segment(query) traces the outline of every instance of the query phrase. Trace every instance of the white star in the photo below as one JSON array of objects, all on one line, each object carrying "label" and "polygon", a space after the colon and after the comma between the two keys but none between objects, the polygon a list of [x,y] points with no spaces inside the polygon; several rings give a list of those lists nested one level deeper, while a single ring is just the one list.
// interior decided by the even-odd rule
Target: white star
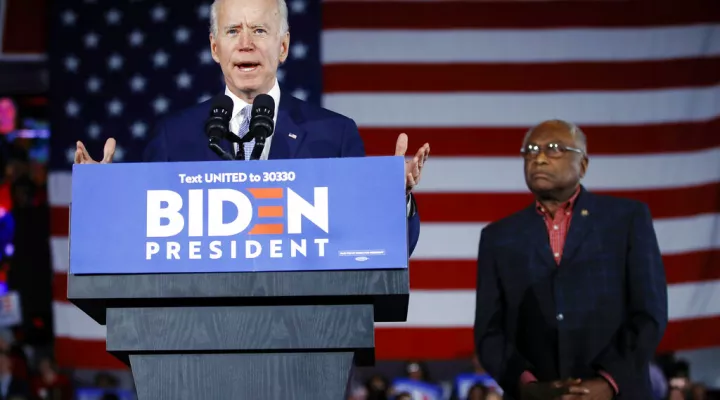
[{"label": "white star", "polygon": [[295,97],[301,100],[306,100],[308,95],[308,93],[304,90],[300,88],[298,88],[291,94]]},{"label": "white star", "polygon": [[308,51],[308,47],[303,44],[302,42],[299,42],[294,45],[293,46],[291,53],[293,57],[293,58],[302,59],[306,56]]},{"label": "white star", "polygon": [[80,62],[79,61],[75,56],[71,55],[65,58],[65,66],[67,70],[74,72],[76,72]]},{"label": "white star", "polygon": [[101,84],[102,86],[102,81],[98,78],[94,76],[93,76],[88,79],[87,84],[87,90],[94,93],[99,91]]},{"label": "white star", "polygon": [[278,69],[277,72],[277,78],[279,82],[283,82],[285,75],[286,71],[282,69]]},{"label": "white star", "polygon": [[165,8],[160,5],[158,5],[152,9],[151,14],[153,21],[158,22],[164,21],[166,18],[167,12]]},{"label": "white star", "polygon": [[88,126],[88,136],[92,139],[98,139],[101,133],[101,128],[98,124],[94,123],[92,123],[92,124]]},{"label": "white star", "polygon": [[211,95],[207,93],[205,93],[198,98],[198,103],[201,103],[210,99],[211,97]]},{"label": "white star", "polygon": [[192,82],[192,76],[186,72],[184,70],[183,72],[179,74],[176,78],[176,83],[179,89],[185,89],[189,88]]},{"label": "white star", "polygon": [[119,54],[115,53],[108,59],[108,66],[110,70],[118,70],[122,68],[123,63],[123,59]]},{"label": "white star", "polygon": [[66,114],[71,117],[75,117],[80,111],[80,106],[75,100],[71,99],[66,103]]},{"label": "white star", "polygon": [[153,109],[154,107],[156,113],[161,114],[167,111],[169,104],[168,100],[164,97],[161,94],[153,103]]},{"label": "white star", "polygon": [[116,147],[113,158],[113,161],[122,161],[122,160],[124,157],[124,152],[123,148],[117,145],[116,146]]},{"label": "white star", "polygon": [[84,38],[85,46],[88,48],[93,48],[97,47],[98,42],[100,38],[97,34],[93,32],[89,32]]},{"label": "white star", "polygon": [[65,10],[67,11],[63,12],[61,17],[64,25],[68,26],[73,25],[74,25],[76,21],[76,17],[75,13],[71,10]]},{"label": "white star", "polygon": [[69,147],[66,151],[65,155],[68,163],[72,164],[74,163],[75,155],[77,148],[75,147]]},{"label": "white star", "polygon": [[136,121],[131,127],[132,136],[136,138],[141,139],[145,137],[146,132],[147,128],[145,124],[139,121]]},{"label": "white star", "polygon": [[122,113],[123,109],[123,105],[121,101],[115,98],[112,101],[107,104],[108,114],[112,116],[118,116]]},{"label": "white star", "polygon": [[201,64],[211,64],[213,61],[212,55],[210,50],[209,49],[205,49],[198,54],[200,61]]},{"label": "white star", "polygon": [[131,79],[130,84],[131,88],[133,92],[139,92],[143,91],[145,86],[146,80],[140,75],[136,75]]},{"label": "white star", "polygon": [[210,15],[210,12],[211,8],[210,4],[205,3],[200,5],[197,9],[198,18],[203,19],[208,19]]},{"label": "white star", "polygon": [[175,39],[177,43],[185,43],[189,40],[190,32],[187,28],[183,27],[179,27],[175,32]]},{"label": "white star", "polygon": [[166,66],[169,58],[168,54],[163,51],[164,50],[158,50],[153,56],[153,61],[156,68]]},{"label": "white star", "polygon": [[291,2],[290,7],[292,12],[295,13],[302,13],[305,11],[306,5],[305,1],[301,0],[295,0]]},{"label": "white star", "polygon": [[131,46],[133,47],[137,47],[142,45],[144,40],[144,36],[142,32],[136,29],[129,36],[129,41]]},{"label": "white star", "polygon": [[118,24],[122,16],[122,15],[119,11],[115,9],[110,9],[106,14],[106,20],[109,26],[110,25],[114,25]]}]

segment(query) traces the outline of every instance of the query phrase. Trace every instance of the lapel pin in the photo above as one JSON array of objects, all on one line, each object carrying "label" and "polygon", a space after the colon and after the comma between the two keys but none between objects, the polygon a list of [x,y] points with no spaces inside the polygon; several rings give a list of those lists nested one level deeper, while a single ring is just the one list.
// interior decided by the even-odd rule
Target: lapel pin
[{"label": "lapel pin", "polygon": [[581,211],[581,215],[584,216],[588,216],[589,214],[588,210],[584,209],[582,210]]},{"label": "lapel pin", "polygon": [[293,139],[296,139],[297,137],[297,135],[293,133],[289,133],[289,135],[287,135]]}]

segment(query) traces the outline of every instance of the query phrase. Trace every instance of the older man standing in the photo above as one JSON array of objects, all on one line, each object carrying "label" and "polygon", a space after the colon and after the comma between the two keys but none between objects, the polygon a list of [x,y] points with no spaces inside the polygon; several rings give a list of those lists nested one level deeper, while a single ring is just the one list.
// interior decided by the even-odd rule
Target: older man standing
[{"label": "older man standing", "polygon": [[590,193],[580,183],[588,167],[586,137],[577,126],[563,121],[554,120],[541,123],[528,132],[522,147],[526,184],[537,200],[525,209],[483,228],[479,245],[475,331],[476,350],[482,364],[504,389],[507,399],[652,399],[649,375],[649,363],[666,327],[668,318],[666,277],[648,206],[640,202]]},{"label": "older man standing", "polygon": [[[213,59],[220,65],[226,85],[225,92],[234,102],[230,130],[241,137],[247,133],[250,110],[254,99],[260,94],[269,94],[277,106],[274,134],[267,139],[260,159],[359,157],[365,156],[364,146],[355,122],[350,118],[300,100],[281,90],[277,78],[278,67],[287,59],[290,41],[287,6],[284,0],[215,0],[211,8],[210,46]],[[218,156],[208,148],[203,126],[210,114],[211,99],[169,117],[159,123],[144,153],[144,161],[194,161],[217,160]],[[426,142],[415,154],[412,160],[406,163],[406,181],[409,253],[413,252],[419,237],[420,224],[415,202],[411,192],[419,180],[430,149]],[[95,163],[82,143],[78,141],[74,163]],[[404,133],[399,135],[394,155],[404,156],[408,146],[408,137]],[[102,163],[112,162],[116,142],[111,138],[106,143]],[[234,152],[244,152],[247,159],[254,142],[249,142],[245,148],[235,147]]]}]

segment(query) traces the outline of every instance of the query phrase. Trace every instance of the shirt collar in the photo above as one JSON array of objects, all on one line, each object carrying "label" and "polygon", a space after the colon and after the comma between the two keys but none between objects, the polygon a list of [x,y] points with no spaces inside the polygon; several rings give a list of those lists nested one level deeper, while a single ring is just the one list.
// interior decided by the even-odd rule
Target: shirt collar
[{"label": "shirt collar", "polygon": [[[568,213],[572,211],[573,207],[580,192],[580,186],[579,184],[573,195],[567,201],[563,203],[559,206],[558,210],[566,210]],[[540,215],[544,215],[548,212],[543,205],[538,201],[536,201],[536,209]]]},{"label": "shirt collar", "polygon": [[[233,102],[233,113],[232,118],[236,118],[239,113],[243,110],[243,108],[250,104],[241,99],[230,91],[227,85],[225,89],[225,94],[229,96]],[[268,94],[272,97],[275,103],[275,110],[274,121],[277,122],[277,117],[278,109],[280,101],[280,90],[279,85],[277,79],[275,79],[275,82]]]}]

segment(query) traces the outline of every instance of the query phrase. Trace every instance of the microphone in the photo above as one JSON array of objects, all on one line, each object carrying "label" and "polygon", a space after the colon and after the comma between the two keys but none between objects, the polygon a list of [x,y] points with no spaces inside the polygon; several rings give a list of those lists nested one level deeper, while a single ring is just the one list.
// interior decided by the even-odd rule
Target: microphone
[{"label": "microphone", "polygon": [[272,97],[266,94],[260,94],[254,99],[251,114],[248,136],[255,138],[255,144],[249,160],[258,160],[264,149],[266,139],[272,135],[274,130],[274,122],[273,122],[275,107],[275,103]]},{"label": "microphone", "polygon": [[224,94],[213,97],[210,116],[206,122],[205,127],[205,132],[209,139],[208,145],[210,149],[223,159],[228,160],[233,160],[233,157],[221,148],[219,144],[222,139],[228,137],[229,128],[229,124],[232,114],[233,106],[233,102],[231,98]]}]

